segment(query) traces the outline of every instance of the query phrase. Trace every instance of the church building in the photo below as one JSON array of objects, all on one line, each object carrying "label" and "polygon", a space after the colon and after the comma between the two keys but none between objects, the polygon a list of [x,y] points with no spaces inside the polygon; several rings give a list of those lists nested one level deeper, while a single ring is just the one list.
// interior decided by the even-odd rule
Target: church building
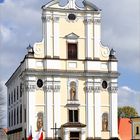
[{"label": "church building", "polygon": [[8,125],[8,140],[27,140],[31,130],[33,139],[42,127],[44,140],[53,140],[57,139],[64,140],[81,140],[118,139],[117,95],[119,72],[118,74],[117,65],[118,61],[115,55],[115,51],[105,46],[101,43],[101,10],[92,3],[87,0],[84,0],[81,6],[78,5],[76,0],[68,0],[66,4],[62,6],[59,2],[59,0],[53,0],[42,6],[42,35],[43,37],[41,42],[36,42],[34,45],[27,48],[28,52],[19,66],[6,83],[7,89],[7,105],[8,109],[7,113]]}]

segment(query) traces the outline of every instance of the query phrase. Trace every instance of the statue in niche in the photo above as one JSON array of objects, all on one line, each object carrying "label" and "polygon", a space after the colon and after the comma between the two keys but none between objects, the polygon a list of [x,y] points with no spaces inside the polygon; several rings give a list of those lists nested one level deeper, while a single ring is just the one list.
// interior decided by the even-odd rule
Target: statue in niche
[{"label": "statue in niche", "polygon": [[39,131],[43,126],[43,113],[41,112],[40,111],[37,115],[37,131]]},{"label": "statue in niche", "polygon": [[70,100],[76,100],[76,91],[75,87],[71,87],[70,92]]},{"label": "statue in niche", "polygon": [[103,131],[108,131],[108,114],[106,113],[104,113],[102,119],[102,127]]}]

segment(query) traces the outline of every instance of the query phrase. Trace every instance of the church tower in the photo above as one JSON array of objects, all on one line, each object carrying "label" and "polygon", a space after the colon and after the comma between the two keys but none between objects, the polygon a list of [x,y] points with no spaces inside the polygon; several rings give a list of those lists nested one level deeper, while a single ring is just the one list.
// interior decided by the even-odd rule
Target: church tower
[{"label": "church tower", "polygon": [[[57,139],[68,140],[118,139],[117,104],[117,94],[118,82],[117,82],[119,74],[117,68],[118,59],[116,59],[114,50],[102,45],[101,40],[101,10],[92,3],[87,0],[83,1],[81,6],[77,5],[76,0],[68,0],[65,6],[60,5],[59,0],[54,0],[42,6],[42,35],[43,37],[42,42],[35,43],[32,48],[30,45],[28,48],[28,53],[20,65],[15,72],[7,82],[6,84],[8,91],[8,114],[9,134],[10,140],[14,137],[15,140],[18,132],[20,138],[27,138],[32,127],[32,136],[35,137],[37,132],[42,127],[45,140]],[[14,119],[14,111],[19,115],[15,119],[21,119],[19,123],[13,123]],[[19,98],[14,99],[14,93],[16,96],[19,92]]]}]

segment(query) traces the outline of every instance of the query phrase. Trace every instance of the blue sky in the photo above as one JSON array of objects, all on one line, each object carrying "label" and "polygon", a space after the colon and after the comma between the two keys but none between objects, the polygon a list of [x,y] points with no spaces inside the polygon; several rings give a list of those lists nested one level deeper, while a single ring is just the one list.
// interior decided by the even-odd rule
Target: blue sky
[{"label": "blue sky", "polygon": [[0,0],[0,3],[3,3],[4,1],[5,0]]},{"label": "blue sky", "polygon": [[[140,1],[138,0],[89,0],[99,7],[102,11],[102,44],[106,44],[109,48],[113,48],[116,50],[116,54],[119,61],[118,69],[121,75],[119,78],[119,88],[118,95],[119,99],[118,101],[119,105],[131,105],[135,107],[140,114],[140,52]],[[0,41],[0,68],[1,66],[0,73],[0,79],[2,83],[5,83],[20,63],[24,57],[26,53],[26,49],[30,42],[31,46],[36,42],[42,40],[41,6],[48,2],[47,0],[6,0],[1,4],[0,23],[1,23],[0,28],[1,29],[0,36],[1,40]],[[61,3],[64,3],[64,0],[61,0]],[[0,0],[1,3],[4,0]]]}]

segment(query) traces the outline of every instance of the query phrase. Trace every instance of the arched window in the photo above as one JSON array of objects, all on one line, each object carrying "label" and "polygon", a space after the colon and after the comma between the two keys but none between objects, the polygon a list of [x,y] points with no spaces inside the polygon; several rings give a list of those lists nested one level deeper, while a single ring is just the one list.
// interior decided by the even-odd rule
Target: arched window
[{"label": "arched window", "polygon": [[70,100],[76,100],[76,83],[75,82],[71,82],[70,85]]},{"label": "arched window", "polygon": [[102,130],[104,131],[108,131],[108,113],[103,113],[102,118]]}]

